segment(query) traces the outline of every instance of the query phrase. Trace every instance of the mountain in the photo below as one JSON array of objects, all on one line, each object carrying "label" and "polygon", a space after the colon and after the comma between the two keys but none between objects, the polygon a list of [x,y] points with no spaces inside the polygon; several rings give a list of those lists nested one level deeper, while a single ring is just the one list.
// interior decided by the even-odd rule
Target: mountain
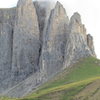
[{"label": "mountain", "polygon": [[70,19],[67,15],[66,11],[63,6],[60,2],[57,2],[54,6],[54,4],[50,2],[44,1],[43,2],[39,1],[32,2],[32,0],[19,0],[17,6],[18,7],[7,9],[0,9],[0,94],[5,96],[16,97],[22,97],[26,95],[34,90],[34,91],[40,86],[46,82],[51,79],[57,74],[70,67],[77,62],[82,58],[92,57],[96,57],[93,44],[93,38],[89,33],[87,36],[85,27],[82,23],[80,14],[76,12],[73,15]]}]

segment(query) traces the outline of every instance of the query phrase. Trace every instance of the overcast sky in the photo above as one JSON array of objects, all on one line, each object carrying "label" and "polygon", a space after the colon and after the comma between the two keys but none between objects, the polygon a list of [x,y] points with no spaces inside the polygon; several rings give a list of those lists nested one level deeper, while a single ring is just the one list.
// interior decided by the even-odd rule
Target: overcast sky
[{"label": "overcast sky", "polygon": [[[67,14],[69,17],[72,16],[72,15],[74,12],[78,12],[81,14],[83,25],[84,23],[87,29],[87,33],[90,33],[94,38],[94,44],[96,53],[98,58],[100,58],[100,0],[57,0],[59,1],[63,4],[66,9]],[[19,0],[0,0],[0,8],[9,8],[15,6],[16,6],[16,5],[18,1]],[[51,1],[58,1],[56,0],[48,0]]]}]

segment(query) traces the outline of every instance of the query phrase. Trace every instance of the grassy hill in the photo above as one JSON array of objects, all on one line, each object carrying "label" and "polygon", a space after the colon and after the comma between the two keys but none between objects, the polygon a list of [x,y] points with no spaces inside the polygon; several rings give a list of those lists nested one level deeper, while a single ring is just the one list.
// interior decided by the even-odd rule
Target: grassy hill
[{"label": "grassy hill", "polygon": [[38,91],[34,92],[36,93],[29,94],[29,95],[25,97],[20,99],[16,99],[0,98],[0,100],[100,100],[100,69],[100,61],[95,58],[91,57],[87,57],[89,58],[82,59],[78,62],[69,68],[66,69],[62,72],[57,75],[51,80],[44,84],[43,86],[39,87]]}]

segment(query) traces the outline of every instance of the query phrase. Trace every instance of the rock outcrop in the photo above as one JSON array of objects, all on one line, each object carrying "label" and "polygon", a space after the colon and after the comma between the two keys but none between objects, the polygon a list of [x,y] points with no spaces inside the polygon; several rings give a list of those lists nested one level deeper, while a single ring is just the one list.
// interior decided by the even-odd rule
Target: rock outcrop
[{"label": "rock outcrop", "polygon": [[69,19],[63,6],[63,5],[58,2],[57,2],[55,6],[51,6],[50,2],[41,2],[37,1],[33,3],[32,0],[19,0],[17,7],[8,9],[0,9],[0,94],[9,96],[14,97],[19,97],[24,96],[30,92],[34,90],[39,86],[54,76],[54,75],[67,67],[68,67],[76,62],[81,58],[87,57],[90,56],[94,56],[95,58],[95,53],[93,43],[93,39],[91,35],[87,35],[86,32],[85,26],[83,25],[81,21],[81,17],[77,12],[72,16],[70,20]]},{"label": "rock outcrop", "polygon": [[30,75],[33,73],[34,73],[38,70],[39,70],[38,64],[39,62],[39,50],[40,48],[39,33],[40,35],[39,31],[38,22],[35,8],[33,4],[32,0],[19,0],[16,11],[16,16],[14,29],[13,38],[13,48],[12,57],[13,55],[12,60],[12,77],[15,81],[19,81],[25,79]]},{"label": "rock outcrop", "polygon": [[47,24],[50,14],[50,13],[52,9],[53,7],[54,9],[55,4],[49,1],[36,1],[34,2],[34,6],[35,6],[38,19],[39,26],[40,34],[40,38],[41,42],[43,42],[42,38],[43,40],[43,33]]},{"label": "rock outcrop", "polygon": [[66,36],[69,20],[67,15],[66,14],[65,10],[62,5],[58,2],[57,3],[55,7],[51,12],[47,27],[43,37],[43,45],[41,57],[40,66],[41,66],[45,69],[43,70],[46,70],[48,76],[52,75],[59,71],[60,71],[60,68],[61,70],[63,66],[64,56],[66,41]]},{"label": "rock outcrop", "polygon": [[65,63],[64,65],[65,67],[70,65],[71,64],[75,63],[78,59],[92,55],[90,56],[94,56],[94,54],[95,53],[91,52],[93,50],[90,50],[90,46],[88,46],[87,40],[87,36],[85,27],[82,23],[81,20],[81,16],[76,12],[71,18],[69,24],[68,32],[67,36],[68,36],[66,45],[65,58]]},{"label": "rock outcrop", "polygon": [[95,54],[93,41],[93,37],[89,34],[87,36],[87,44],[90,49],[92,54],[95,56],[97,56]]},{"label": "rock outcrop", "polygon": [[10,82],[11,77],[12,61],[12,56],[13,40],[13,30],[14,26],[13,28],[15,16],[15,8],[11,9],[4,9],[6,10],[0,9],[0,93],[6,89]]}]

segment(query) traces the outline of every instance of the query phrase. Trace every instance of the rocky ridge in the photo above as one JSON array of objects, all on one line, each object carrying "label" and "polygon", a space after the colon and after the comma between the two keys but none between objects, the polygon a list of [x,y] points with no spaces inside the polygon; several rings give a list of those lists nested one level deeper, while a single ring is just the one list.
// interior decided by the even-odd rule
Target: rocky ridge
[{"label": "rocky ridge", "polygon": [[73,64],[78,61],[78,59],[90,56],[92,56],[96,57],[93,44],[93,39],[91,35],[89,33],[87,36],[85,26],[83,25],[81,21],[81,17],[77,12],[73,14],[73,15],[69,21],[69,19],[63,6],[60,2],[57,2],[55,6],[52,7],[50,3],[48,2],[41,2],[37,1],[33,3],[32,0],[19,0],[17,7],[8,9],[0,9],[0,94],[9,96],[14,97],[19,97],[24,96],[30,92],[34,90],[43,83],[52,77],[57,73],[64,69],[70,65]]}]

